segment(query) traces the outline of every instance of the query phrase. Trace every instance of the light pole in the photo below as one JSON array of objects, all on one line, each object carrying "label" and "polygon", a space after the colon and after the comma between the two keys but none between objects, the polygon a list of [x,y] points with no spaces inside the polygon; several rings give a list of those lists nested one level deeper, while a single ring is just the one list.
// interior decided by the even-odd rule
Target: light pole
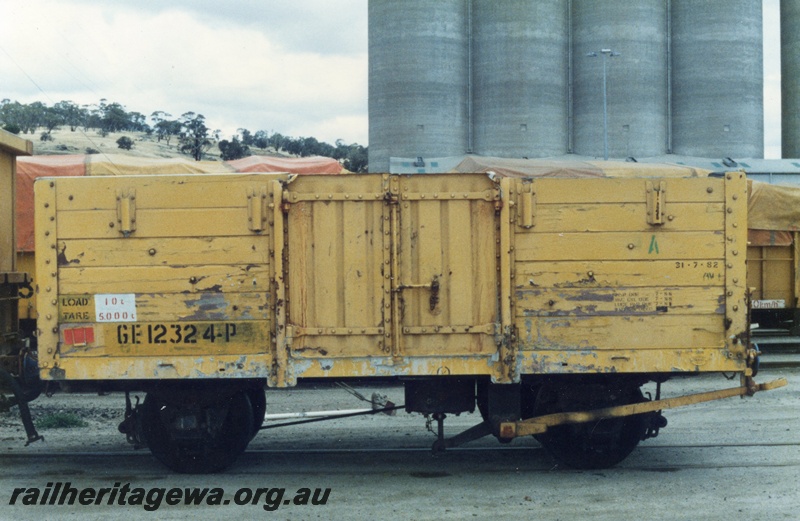
[{"label": "light pole", "polygon": [[[607,58],[612,57],[619,56],[619,53],[607,48],[599,50],[600,55],[602,55],[603,67],[603,123],[604,145],[604,160],[608,160],[608,128],[607,105]],[[598,52],[591,52],[586,55],[590,57],[598,57]]]}]

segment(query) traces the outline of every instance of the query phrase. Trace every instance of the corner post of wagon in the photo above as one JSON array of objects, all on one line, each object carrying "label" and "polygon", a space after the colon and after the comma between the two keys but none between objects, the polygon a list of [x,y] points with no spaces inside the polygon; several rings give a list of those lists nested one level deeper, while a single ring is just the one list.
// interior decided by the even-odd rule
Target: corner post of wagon
[{"label": "corner post of wagon", "polygon": [[725,314],[726,336],[726,357],[734,366],[733,370],[740,371],[744,377],[753,375],[752,366],[755,362],[755,353],[750,343],[749,299],[747,285],[747,268],[746,264],[747,242],[747,190],[746,177],[743,172],[730,172],[725,174],[726,181],[725,188],[726,203],[725,226],[725,300],[726,310]]}]

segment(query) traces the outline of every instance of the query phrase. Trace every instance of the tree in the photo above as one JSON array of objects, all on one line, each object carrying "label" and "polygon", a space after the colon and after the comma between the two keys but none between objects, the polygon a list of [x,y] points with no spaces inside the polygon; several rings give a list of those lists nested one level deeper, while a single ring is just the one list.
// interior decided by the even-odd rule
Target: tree
[{"label": "tree", "polygon": [[196,161],[200,161],[205,153],[213,144],[212,140],[208,137],[209,130],[205,123],[205,116],[191,112],[186,112],[181,117],[182,130],[180,136],[180,143],[179,150],[193,157]]},{"label": "tree", "polygon": [[266,149],[269,145],[269,137],[266,131],[260,130],[254,134],[253,145],[261,149]]},{"label": "tree", "polygon": [[137,132],[145,132],[149,133],[151,129],[146,122],[146,116],[136,111],[128,112],[128,119],[129,123],[126,130]]},{"label": "tree", "polygon": [[235,135],[231,141],[226,140],[222,140],[217,144],[221,154],[221,159],[226,161],[239,159],[251,155],[250,151],[248,146],[242,142],[241,143]]},{"label": "tree", "polygon": [[53,107],[44,107],[41,114],[41,123],[46,129],[48,135],[54,130],[56,130],[60,125],[64,123],[64,116],[55,106]]},{"label": "tree", "polygon": [[84,117],[84,111],[82,111],[80,107],[71,101],[67,100],[63,100],[55,104],[53,108],[59,113],[64,123],[70,127],[70,131],[74,132],[81,123]]},{"label": "tree", "polygon": [[21,130],[19,126],[17,124],[13,123],[5,123],[2,128],[6,131],[13,134],[19,134]]},{"label": "tree", "polygon": [[134,144],[133,140],[126,136],[121,136],[116,142],[119,148],[125,150],[130,150],[133,148]]},{"label": "tree", "polygon": [[15,101],[10,108],[11,116],[19,126],[24,134],[34,133],[42,123],[46,106],[40,102],[36,102],[26,105],[22,105]]},{"label": "tree", "polygon": [[290,140],[285,136],[279,133],[273,133],[269,138],[269,145],[273,147],[276,151],[285,150]]},{"label": "tree", "polygon": [[167,119],[173,116],[163,111],[156,111],[151,114],[150,118],[153,123],[153,129],[159,143],[163,138],[169,147],[171,138],[180,134],[182,127],[181,123],[175,120]]},{"label": "tree", "polygon": [[358,144],[350,145],[350,150],[346,159],[344,160],[343,165],[349,171],[357,173],[366,173],[368,170],[368,149]]},{"label": "tree", "polygon": [[0,122],[2,122],[4,126],[10,126],[18,129],[16,133],[22,132],[24,133],[28,133],[28,129],[24,122],[24,113],[25,107],[16,101],[12,102],[6,98],[0,106]]},{"label": "tree", "polygon": [[247,129],[243,128],[236,129],[241,135],[241,143],[244,145],[249,146],[254,144],[254,137],[252,133]]},{"label": "tree", "polygon": [[[91,129],[100,129],[102,126],[101,122],[102,120],[102,114],[100,108],[96,105],[85,105],[82,107],[85,116],[83,123],[84,129],[87,131]],[[102,105],[105,105],[105,100],[101,100]]]},{"label": "tree", "polygon": [[101,105],[101,129],[109,133],[122,131],[128,128],[130,124],[130,120],[128,115],[121,104],[117,103],[106,104]]},{"label": "tree", "polygon": [[164,120],[166,121],[161,121],[154,126],[158,141],[165,140],[167,145],[169,146],[172,137],[180,135],[182,130],[182,123],[176,120]]}]

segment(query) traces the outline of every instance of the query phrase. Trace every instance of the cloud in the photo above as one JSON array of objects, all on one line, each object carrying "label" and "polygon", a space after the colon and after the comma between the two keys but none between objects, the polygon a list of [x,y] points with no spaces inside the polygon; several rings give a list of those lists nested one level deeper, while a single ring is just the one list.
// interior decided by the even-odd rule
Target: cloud
[{"label": "cloud", "polygon": [[[291,129],[304,130],[303,134],[330,142],[339,139],[366,144],[367,77],[366,32],[357,52],[340,46],[341,52],[331,52],[337,42],[325,43],[320,35],[315,45],[293,47],[276,36],[288,29],[267,32],[251,21],[237,26],[238,16],[251,16],[264,10],[265,2],[253,3],[254,12],[240,12],[215,2],[214,9],[225,9],[229,16],[222,23],[210,14],[199,14],[204,3],[212,14],[210,2],[192,2],[193,9],[186,9],[183,2],[159,3],[148,2],[99,3],[86,0],[54,2],[46,0],[30,0],[0,23],[0,45],[13,60],[0,53],[0,71],[4,78],[3,95],[22,102],[40,100],[53,103],[67,98],[79,104],[96,103],[101,97],[124,104],[127,109],[146,113],[161,109],[177,117],[187,110],[203,114],[210,128],[222,128],[226,136],[242,126],[251,130],[268,129],[292,135]],[[42,100],[42,92],[30,86],[32,79],[50,99]],[[314,50],[314,46],[325,49],[325,53]]]}]

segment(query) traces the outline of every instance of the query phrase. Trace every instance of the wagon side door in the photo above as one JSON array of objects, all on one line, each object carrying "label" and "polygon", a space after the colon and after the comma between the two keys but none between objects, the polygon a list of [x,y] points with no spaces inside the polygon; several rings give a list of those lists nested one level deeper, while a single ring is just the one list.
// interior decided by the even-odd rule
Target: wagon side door
[{"label": "wagon side door", "polygon": [[357,176],[300,176],[287,185],[283,195],[284,211],[286,215],[286,247],[284,272],[287,288],[285,344],[288,350],[285,373],[288,385],[300,375],[341,376],[356,376],[366,373],[367,358],[378,359],[390,355],[390,314],[389,303],[390,287],[388,227],[388,208],[384,201],[383,177],[379,175]]},{"label": "wagon side door", "polygon": [[459,371],[460,362],[476,357],[489,357],[498,351],[497,336],[500,332],[499,307],[499,285],[500,231],[499,226],[500,190],[487,175],[414,175],[393,177],[392,190],[397,202],[395,286],[396,355],[438,359],[444,371]]}]

